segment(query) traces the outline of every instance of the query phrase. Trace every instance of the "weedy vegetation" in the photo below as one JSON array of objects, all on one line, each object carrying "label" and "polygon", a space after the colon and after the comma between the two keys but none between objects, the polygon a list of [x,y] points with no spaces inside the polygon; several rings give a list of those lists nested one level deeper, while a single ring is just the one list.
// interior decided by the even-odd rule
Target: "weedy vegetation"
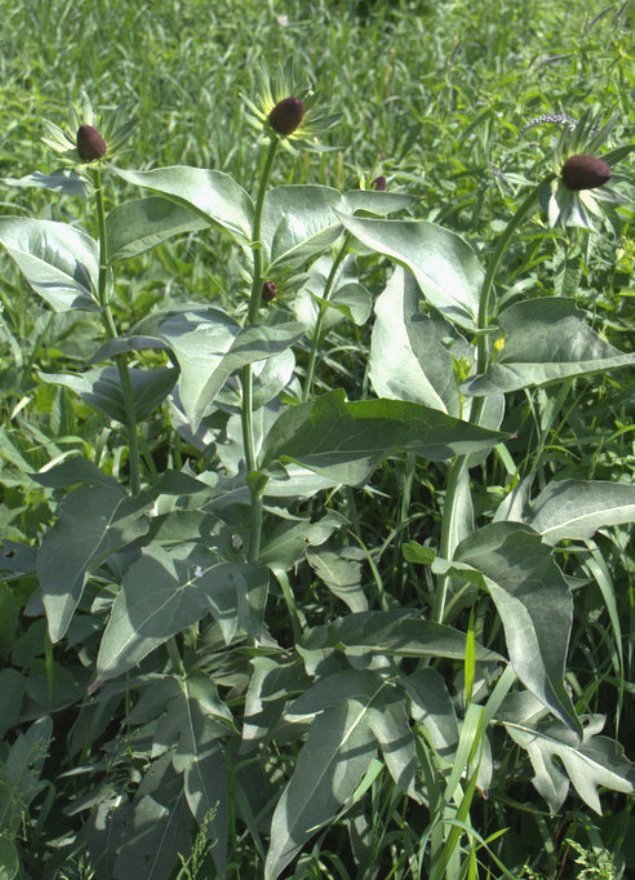
[{"label": "weedy vegetation", "polygon": [[0,281],[0,523],[0,879],[5,880],[278,880],[624,879],[635,871],[633,734],[634,522],[633,367],[632,7],[618,3],[510,2],[345,2],[95,4],[50,2],[2,5]]}]

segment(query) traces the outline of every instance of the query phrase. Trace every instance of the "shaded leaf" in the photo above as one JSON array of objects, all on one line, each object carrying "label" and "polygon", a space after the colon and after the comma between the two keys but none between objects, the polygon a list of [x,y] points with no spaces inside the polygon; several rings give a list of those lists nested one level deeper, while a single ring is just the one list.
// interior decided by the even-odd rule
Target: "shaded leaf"
[{"label": "shaded leaf", "polygon": [[375,305],[376,318],[371,339],[369,374],[374,391],[379,397],[416,402],[458,417],[461,410],[458,386],[453,371],[453,358],[465,358],[471,362],[474,350],[446,321],[434,315],[424,316],[419,309],[421,294],[418,286],[412,275],[397,267]]},{"label": "shaded leaf", "polygon": [[97,310],[98,306],[92,292],[97,289],[98,267],[98,246],[94,240],[79,230],[64,223],[16,217],[2,217],[0,221],[0,242],[18,267],[27,282],[57,313],[72,309]]},{"label": "shaded leaf", "polygon": [[476,329],[480,293],[484,274],[479,262],[472,248],[458,235],[435,224],[417,220],[381,220],[342,216],[342,222],[349,231],[366,246],[379,253],[391,258],[412,272],[426,299],[447,319],[469,330]]},{"label": "shaded leaf", "polygon": [[499,322],[502,333],[503,347],[495,361],[482,376],[477,376],[463,385],[466,393],[477,396],[510,391],[576,376],[586,375],[635,364],[635,353],[623,353],[605,341],[585,323],[582,313],[571,299],[551,297],[516,303],[499,314]]},{"label": "shaded leaf", "polygon": [[528,752],[535,774],[532,781],[538,792],[544,797],[553,813],[560,809],[568,793],[570,780],[578,794],[587,805],[598,814],[602,813],[598,791],[599,786],[631,795],[635,790],[635,765],[624,757],[623,749],[616,741],[596,734],[603,728],[604,720],[601,716],[592,716],[585,726],[581,741],[566,727],[556,722],[536,728],[523,724],[505,722],[505,728],[515,742]]},{"label": "shaded leaf", "polygon": [[456,548],[454,560],[484,575],[483,585],[491,595],[503,624],[507,647],[512,665],[521,682],[562,721],[576,732],[580,732],[580,723],[564,683],[564,673],[573,616],[573,600],[563,574],[552,557],[551,551],[541,540],[540,536],[527,526],[508,522],[491,523],[477,530]]},{"label": "shaded leaf", "polygon": [[334,390],[313,402],[296,406],[280,415],[265,441],[262,462],[263,467],[280,458],[285,461],[290,459],[318,473],[348,485],[362,484],[382,460],[399,451],[413,451],[434,461],[493,447],[502,435],[479,428],[418,404],[383,399],[347,402],[343,390]]},{"label": "shaded leaf", "polygon": [[183,166],[174,166],[148,171],[132,171],[111,166],[112,170],[121,178],[130,184],[148,189],[175,201],[186,208],[191,208],[207,219],[223,228],[244,242],[250,241],[252,232],[253,218],[253,206],[250,198],[243,188],[228,175],[221,172]]},{"label": "shaded leaf", "polygon": [[[46,383],[64,386],[78,394],[81,398],[113,419],[123,424],[127,424],[127,419],[119,372],[116,367],[103,367],[85,371],[80,374],[56,374],[38,373],[40,379]],[[153,410],[163,402],[174,386],[178,377],[178,370],[174,368],[157,368],[148,370],[129,367],[128,371],[133,389],[135,414],[138,421],[145,419]]]},{"label": "shaded leaf", "polygon": [[143,253],[175,236],[207,228],[209,221],[201,217],[200,213],[166,198],[155,196],[142,199],[127,201],[114,208],[107,217],[107,232],[110,263],[128,259]]}]

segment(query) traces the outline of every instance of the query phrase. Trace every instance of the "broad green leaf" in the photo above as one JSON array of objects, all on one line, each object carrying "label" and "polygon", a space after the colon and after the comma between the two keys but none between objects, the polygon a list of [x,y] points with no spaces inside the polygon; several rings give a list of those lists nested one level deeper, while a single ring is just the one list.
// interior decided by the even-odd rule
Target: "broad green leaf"
[{"label": "broad green leaf", "polygon": [[120,354],[132,351],[151,350],[158,350],[169,351],[170,347],[165,341],[151,336],[137,335],[133,335],[111,339],[104,343],[90,359],[88,363],[97,363],[101,361],[108,360]]},{"label": "broad green leaf", "polygon": [[510,660],[519,680],[562,721],[578,733],[580,726],[573,704],[564,684],[564,673],[573,615],[573,600],[563,574],[554,560],[550,548],[543,544],[539,535],[526,525],[499,521],[479,529],[461,543],[456,549],[454,557],[458,563],[470,567],[484,576],[484,585],[492,597],[503,624]]},{"label": "broad green leaf", "polygon": [[158,196],[154,196],[142,199],[127,201],[114,208],[107,217],[107,232],[110,263],[128,259],[143,253],[175,236],[204,229],[209,225],[209,221],[203,218],[200,213],[169,199]]},{"label": "broad green leaf", "polygon": [[544,542],[553,545],[564,539],[584,540],[590,537],[601,527],[635,522],[635,486],[625,483],[601,481],[563,480],[549,483],[530,505],[525,520],[533,529],[541,535]]},{"label": "broad green leaf", "polygon": [[597,735],[604,725],[603,716],[590,716],[584,728],[581,741],[566,727],[556,722],[537,728],[522,724],[505,722],[505,728],[515,742],[527,751],[534,770],[533,784],[547,802],[552,813],[559,811],[567,797],[570,781],[583,801],[598,814],[602,813],[598,790],[599,786],[627,794],[635,793],[635,765],[624,757],[623,749],[617,742],[604,736]]},{"label": "broad green leaf", "polygon": [[409,796],[417,801],[421,800],[415,789],[417,758],[414,737],[408,721],[403,692],[395,688],[383,688],[369,708],[369,725],[377,741],[389,772],[398,787]]},{"label": "broad green leaf", "polygon": [[[167,764],[170,756],[162,761],[155,761],[148,770],[140,786],[130,812],[111,845],[117,852],[113,876],[117,880],[130,880],[136,878],[147,880],[170,880],[174,875],[175,867],[179,864],[178,853],[188,856],[191,846],[192,821],[181,780]],[[163,764],[162,768],[157,771],[157,764]]]},{"label": "broad green leaf", "polygon": [[[104,367],[88,370],[80,374],[56,374],[38,373],[39,377],[46,383],[61,385],[77,393],[81,398],[113,419],[123,424],[128,423],[118,368],[112,367]],[[134,407],[137,420],[142,421],[158,406],[163,402],[174,386],[178,376],[178,370],[174,368],[157,368],[149,370],[130,367],[128,371],[130,377],[134,396]]]},{"label": "broad green leaf", "polygon": [[381,217],[404,210],[416,204],[417,199],[405,194],[371,190],[353,190],[343,194],[344,204],[343,210],[351,214],[360,211],[373,215]]},{"label": "broad green leaf", "polygon": [[337,190],[318,185],[291,185],[277,187],[269,191],[265,198],[263,213],[262,236],[264,252],[265,274],[272,274],[278,266],[299,266],[323,251],[337,240],[342,231],[341,221],[336,212],[336,208],[342,208],[342,196]]},{"label": "broad green leaf", "polygon": [[7,830],[12,836],[17,834],[23,821],[23,814],[27,812],[31,802],[47,784],[39,779],[49,750],[53,727],[51,718],[45,714],[34,722],[25,732],[19,733],[15,741],[8,750],[0,767],[2,778],[0,789],[0,830]]},{"label": "broad green leaf", "polygon": [[97,289],[98,269],[98,246],[94,240],[79,230],[65,223],[16,217],[2,217],[0,221],[0,243],[7,251],[29,284],[57,313],[74,309],[97,310],[98,306],[92,292]]},{"label": "broad green leaf", "polygon": [[[342,651],[353,664],[359,658],[364,664],[368,658],[376,655],[399,658],[432,656],[463,659],[465,655],[466,638],[464,633],[449,626],[422,619],[407,609],[398,609],[390,611],[374,611],[355,613],[315,627],[307,632],[296,646],[298,653],[303,657],[310,675],[324,658],[334,651]],[[499,654],[476,644],[477,659],[486,660],[501,659]]]},{"label": "broad green leaf", "polygon": [[435,750],[449,761],[456,749],[459,738],[459,729],[454,706],[444,680],[436,669],[429,667],[418,670],[400,680],[410,699],[410,713],[416,722],[424,726],[428,737]]},{"label": "broad green leaf", "polygon": [[302,336],[304,329],[300,324],[293,322],[277,325],[252,325],[242,329],[219,309],[210,308],[194,312],[184,312],[173,316],[162,323],[161,332],[175,352],[181,371],[178,387],[181,401],[195,431],[212,403],[231,374],[247,364],[273,357],[288,348]]},{"label": "broad green leaf", "polygon": [[360,327],[367,321],[372,309],[372,296],[359,282],[359,274],[353,256],[344,259],[334,280],[330,298],[326,303],[323,297],[333,265],[333,256],[325,255],[317,260],[311,267],[304,282],[292,304],[294,315],[306,328],[312,337],[320,311],[324,311],[321,330],[323,334],[343,320],[348,320]]},{"label": "broad green leaf", "polygon": [[13,880],[18,874],[20,867],[18,852],[14,842],[7,838],[3,832],[0,832],[0,880]]},{"label": "broad green leaf", "polygon": [[210,551],[203,547],[184,546],[169,552],[159,546],[151,545],[146,547],[124,575],[122,588],[115,601],[101,643],[97,660],[97,679],[102,680],[119,675],[141,662],[145,657],[172,636],[210,614],[220,623],[226,642],[234,636],[237,624],[237,591],[241,586],[242,577],[240,566],[222,562]]},{"label": "broad green leaf", "polygon": [[456,417],[460,416],[461,406],[459,392],[453,369],[453,358],[473,360],[473,350],[451,325],[438,316],[422,314],[419,307],[421,293],[412,275],[397,267],[375,305],[376,318],[371,339],[369,375],[375,393],[381,397],[419,403]]},{"label": "broad green leaf", "polygon": [[582,313],[571,299],[551,297],[531,300],[514,304],[500,313],[498,321],[502,332],[501,347],[495,361],[482,376],[476,376],[464,385],[465,393],[478,396],[510,391],[576,376],[588,375],[621,367],[635,365],[635,353],[623,353],[605,341],[585,323]]},{"label": "broad green leaf", "polygon": [[311,725],[308,739],[298,757],[292,777],[282,793],[274,812],[271,829],[271,840],[265,867],[265,880],[276,880],[314,833],[334,818],[342,805],[354,792],[376,752],[375,738],[369,726],[368,709],[373,698],[372,694],[359,699],[351,699],[326,709]]},{"label": "broad green leaf", "polygon": [[121,178],[130,184],[144,188],[173,200],[184,207],[193,209],[205,218],[231,233],[244,243],[250,241],[252,235],[253,215],[253,205],[251,199],[244,189],[228,175],[222,172],[208,170],[184,166],[172,166],[148,171],[135,171],[112,167],[113,171]]},{"label": "broad green leaf", "polygon": [[343,390],[334,390],[313,402],[296,406],[282,414],[265,440],[262,462],[263,467],[279,459],[293,461],[347,485],[362,484],[382,460],[400,451],[412,451],[433,460],[442,460],[457,455],[490,448],[500,440],[501,435],[469,424],[418,404],[383,399],[347,402]]},{"label": "broad green leaf", "polygon": [[231,729],[232,714],[219,700],[215,687],[209,677],[200,672],[180,679],[181,697],[171,703],[169,711],[179,715],[181,733],[173,761],[176,771],[184,773],[184,791],[191,813],[200,826],[211,809],[216,811],[209,825],[211,836],[216,842],[213,852],[215,865],[222,876],[226,870],[228,827],[228,806],[227,769],[223,752],[218,740],[224,729],[218,721],[224,721],[225,732]]},{"label": "broad green leaf", "polygon": [[476,329],[480,293],[484,274],[479,262],[472,248],[458,235],[435,224],[418,220],[388,220],[366,219],[341,215],[343,224],[362,244],[394,260],[412,272],[427,301],[448,320],[468,330]]},{"label": "broad green leaf", "polygon": [[321,547],[317,549],[308,549],[306,553],[307,561],[317,576],[327,587],[331,593],[347,605],[351,612],[362,612],[368,610],[368,601],[362,586],[362,562],[365,558],[364,552],[358,547],[346,547],[335,550]]},{"label": "broad green leaf", "polygon": [[143,501],[131,498],[114,480],[101,481],[80,486],[65,497],[60,507],[57,521],[45,534],[37,555],[37,573],[43,597],[51,640],[56,643],[64,636],[83,592],[87,574],[114,552],[147,532],[149,524],[143,510]]},{"label": "broad green leaf", "polygon": [[7,666],[6,668],[0,669],[0,737],[4,737],[5,733],[12,728],[21,714],[26,682],[26,677],[16,670]]},{"label": "broad green leaf", "polygon": [[2,182],[10,186],[24,188],[38,188],[61,192],[67,195],[85,197],[86,193],[86,181],[72,170],[68,169],[61,169],[49,175],[37,171],[18,179],[14,178],[3,178]]},{"label": "broad green leaf", "polygon": [[289,570],[307,554],[308,548],[323,544],[335,530],[340,528],[348,521],[344,518],[332,510],[314,524],[307,519],[301,519],[300,521],[286,520],[277,525],[268,536],[261,549],[259,561],[273,569]]},{"label": "broad green leaf", "polygon": [[245,698],[244,718],[242,735],[241,752],[246,752],[268,740],[282,714],[285,705],[292,695],[306,688],[309,681],[297,659],[288,659],[280,657],[255,656],[250,661],[253,670]]}]

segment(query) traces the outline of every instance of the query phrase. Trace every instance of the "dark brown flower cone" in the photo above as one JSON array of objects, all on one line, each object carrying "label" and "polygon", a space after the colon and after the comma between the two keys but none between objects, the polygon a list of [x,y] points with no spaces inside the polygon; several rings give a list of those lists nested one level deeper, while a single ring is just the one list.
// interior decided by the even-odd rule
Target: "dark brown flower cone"
[{"label": "dark brown flower cone", "polygon": [[268,116],[269,123],[276,132],[283,135],[289,135],[295,131],[302,121],[305,111],[303,101],[295,97],[287,97],[278,102]]},{"label": "dark brown flower cone", "polygon": [[107,151],[107,146],[105,140],[97,129],[89,125],[82,125],[78,130],[76,140],[77,151],[83,161],[92,161],[100,159],[104,157]]},{"label": "dark brown flower cone", "polygon": [[600,159],[586,154],[578,154],[568,158],[562,167],[562,179],[566,187],[573,191],[578,191],[596,188],[601,186],[610,180],[612,174],[611,169],[607,163]]}]

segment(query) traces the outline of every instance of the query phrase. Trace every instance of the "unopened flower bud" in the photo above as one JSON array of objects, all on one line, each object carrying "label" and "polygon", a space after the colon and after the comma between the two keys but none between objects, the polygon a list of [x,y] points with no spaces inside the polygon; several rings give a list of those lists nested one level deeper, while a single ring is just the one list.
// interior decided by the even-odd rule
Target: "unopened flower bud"
[{"label": "unopened flower bud", "polygon": [[76,140],[77,150],[81,159],[86,162],[97,160],[103,158],[107,151],[107,146],[105,140],[97,129],[92,126],[84,124],[78,130]]},{"label": "unopened flower bud", "polygon": [[597,188],[606,183],[612,176],[611,169],[607,163],[600,159],[586,154],[578,154],[568,158],[562,168],[562,179],[566,187],[573,191],[578,191]]},{"label": "unopened flower bud", "polygon": [[274,107],[268,116],[268,120],[273,129],[280,134],[285,135],[289,135],[295,131],[302,121],[305,110],[302,100],[295,97],[287,97],[278,102]]},{"label": "unopened flower bud", "polygon": [[273,281],[268,281],[263,284],[262,293],[262,300],[266,302],[270,302],[276,298],[277,292],[277,284]]},{"label": "unopened flower bud", "polygon": [[385,191],[387,187],[387,180],[385,176],[381,175],[373,180],[371,184],[371,189],[378,191]]}]

